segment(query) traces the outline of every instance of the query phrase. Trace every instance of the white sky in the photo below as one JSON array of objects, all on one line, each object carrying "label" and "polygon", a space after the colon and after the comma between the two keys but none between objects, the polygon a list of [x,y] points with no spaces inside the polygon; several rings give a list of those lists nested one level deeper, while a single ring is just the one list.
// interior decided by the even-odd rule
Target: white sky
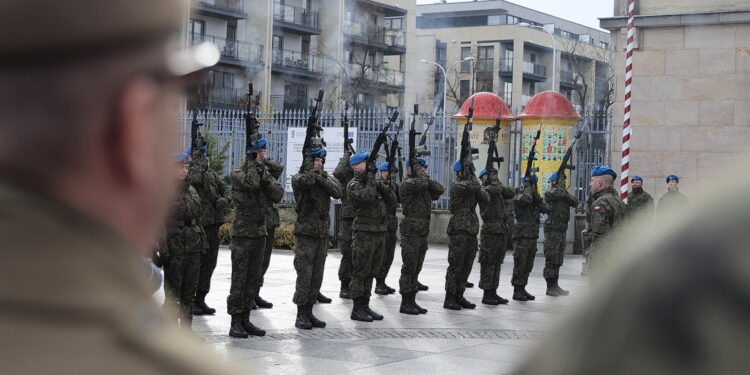
[{"label": "white sky", "polygon": [[[613,13],[614,4],[612,0],[510,0],[509,2],[542,12],[587,26],[599,29],[599,23],[598,18],[605,17],[611,17]],[[439,0],[417,0],[417,4],[424,4],[439,3]],[[464,2],[472,0],[448,0],[448,2]]]}]

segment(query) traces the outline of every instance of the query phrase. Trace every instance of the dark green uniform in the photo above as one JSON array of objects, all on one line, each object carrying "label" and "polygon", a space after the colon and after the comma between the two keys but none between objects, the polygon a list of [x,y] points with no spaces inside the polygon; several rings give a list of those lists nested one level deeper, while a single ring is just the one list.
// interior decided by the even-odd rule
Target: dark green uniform
[{"label": "dark green uniform", "polygon": [[283,194],[283,190],[280,185],[272,175],[266,171],[264,166],[258,164],[254,161],[248,161],[240,168],[231,173],[232,183],[233,199],[237,206],[231,234],[232,238],[230,246],[232,253],[232,279],[229,296],[227,300],[228,312],[231,315],[249,312],[260,285],[265,247],[267,213],[272,201],[280,199]]},{"label": "dark green uniform", "polygon": [[385,201],[386,205],[386,210],[385,223],[386,227],[384,245],[384,258],[382,266],[376,274],[376,278],[383,280],[387,277],[394,258],[397,241],[398,220],[396,213],[398,206],[397,195],[398,185],[396,179],[396,173],[393,173],[389,178],[388,188],[392,191],[389,195],[394,199],[389,199]]},{"label": "dark green uniform", "polygon": [[312,306],[316,301],[323,278],[325,261],[327,253],[330,200],[341,198],[341,187],[338,182],[324,171],[317,173],[309,169],[292,177],[292,186],[297,204],[297,218],[294,228],[294,233],[296,238],[294,266],[297,273],[296,288],[293,301],[297,306]]},{"label": "dark green uniform", "polygon": [[513,237],[515,224],[513,206],[513,199],[505,199],[506,221],[508,227],[508,231],[506,237],[506,251],[513,250]]},{"label": "dark green uniform", "polygon": [[[269,266],[275,238],[275,233],[280,224],[280,220],[278,208],[273,203],[279,203],[283,197],[283,194],[276,196],[268,196],[269,201],[267,218],[266,219],[266,226],[267,234],[265,242],[265,247],[260,285],[262,288],[264,281],[264,277]],[[281,163],[269,159],[265,159],[264,162],[268,168],[269,173],[277,180],[281,177],[284,167]]]},{"label": "dark green uniform", "polygon": [[341,199],[341,217],[339,225],[339,243],[342,256],[338,272],[339,279],[348,289],[348,284],[351,280],[352,268],[352,255],[351,251],[352,237],[352,224],[354,217],[354,211],[346,191],[348,184],[353,177],[354,173],[349,163],[351,155],[349,153],[345,153],[334,171],[334,176],[343,188]]},{"label": "dark green uniform", "polygon": [[627,212],[627,208],[624,203],[619,199],[619,193],[611,186],[590,194],[589,201],[589,206],[586,213],[587,225],[586,235],[588,244],[590,244],[588,264],[592,264],[599,252],[608,247],[607,238],[620,221],[624,219]]},{"label": "dark green uniform", "polygon": [[661,196],[657,205],[657,210],[659,214],[663,214],[671,212],[685,208],[688,203],[687,197],[676,189],[674,190],[670,190]]},{"label": "dark green uniform", "polygon": [[540,214],[549,212],[546,204],[533,186],[527,183],[525,184],[523,192],[515,196],[513,201],[514,207],[514,213],[516,222],[514,230],[514,265],[513,274],[511,282],[514,287],[526,287],[529,275],[533,268],[534,260],[537,250],[537,243],[540,221]]},{"label": "dark green uniform", "polygon": [[175,304],[179,307],[181,321],[189,326],[191,319],[191,312],[198,282],[200,266],[200,254],[206,245],[206,239],[200,222],[202,215],[201,198],[195,189],[184,181],[180,193],[175,200],[174,211],[168,223],[165,240],[158,251],[169,261],[164,262],[165,292],[167,301]]},{"label": "dark green uniform", "polygon": [[201,221],[207,240],[207,248],[201,252],[200,271],[196,295],[196,303],[204,301],[205,297],[209,292],[211,280],[216,264],[220,242],[219,227],[224,223],[224,208],[229,202],[231,198],[231,193],[226,184],[214,170],[208,166],[207,162],[196,151],[194,158],[191,162],[187,179],[201,197],[202,216]]},{"label": "dark green uniform", "polygon": [[446,274],[445,290],[449,294],[460,296],[464,293],[469,275],[478,249],[477,236],[479,232],[479,221],[476,212],[478,202],[488,202],[490,198],[487,192],[481,188],[479,179],[472,174],[468,179],[454,180],[451,186],[449,207],[452,215],[447,230],[449,238],[448,268]]},{"label": "dark green uniform", "polygon": [[428,177],[420,165],[412,166],[418,170],[415,177],[407,176],[399,187],[399,194],[401,198],[404,217],[400,227],[402,262],[403,262],[399,284],[401,294],[406,294],[418,291],[418,277],[423,265],[428,246],[427,241],[430,225],[432,201],[440,198],[444,191],[443,186]]},{"label": "dark green uniform", "polygon": [[565,179],[560,179],[557,184],[550,187],[544,196],[544,200],[549,209],[548,216],[544,226],[544,231],[545,237],[544,244],[545,266],[543,271],[543,275],[545,279],[557,280],[559,276],[559,269],[563,264],[566,245],[566,234],[570,217],[570,209],[577,207],[579,203],[578,199],[569,193],[565,188]]},{"label": "dark green uniform", "polygon": [[652,196],[641,188],[633,188],[628,197],[627,207],[629,216],[641,216],[646,219],[649,219],[653,217],[655,206]]},{"label": "dark green uniform", "polygon": [[486,191],[489,196],[490,200],[486,202],[479,202],[481,216],[483,221],[481,229],[479,262],[480,266],[480,278],[479,287],[486,291],[493,291],[498,288],[500,271],[507,249],[507,238],[509,230],[505,206],[505,199],[514,197],[514,190],[502,184],[494,172],[489,177],[483,184],[482,189]]}]

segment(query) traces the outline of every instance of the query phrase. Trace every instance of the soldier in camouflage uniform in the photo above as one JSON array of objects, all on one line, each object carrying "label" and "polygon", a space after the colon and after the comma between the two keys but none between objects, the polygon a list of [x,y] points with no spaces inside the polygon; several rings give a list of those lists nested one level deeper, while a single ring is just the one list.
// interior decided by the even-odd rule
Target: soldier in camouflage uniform
[{"label": "soldier in camouflage uniform", "polygon": [[392,191],[392,195],[395,199],[386,201],[386,231],[384,243],[385,248],[383,264],[379,272],[376,273],[376,284],[375,293],[381,295],[394,294],[396,290],[387,285],[385,281],[391,267],[394,258],[397,241],[398,219],[396,215],[396,211],[398,207],[398,191],[397,174],[390,175],[389,166],[389,162],[384,162],[377,168],[380,172],[380,181],[384,181]]},{"label": "soldier in camouflage uniform", "polygon": [[303,329],[322,328],[327,324],[313,315],[312,308],[318,297],[323,278],[325,262],[327,255],[330,201],[341,197],[342,191],[340,184],[323,169],[326,153],[324,149],[314,148],[310,155],[305,157],[302,171],[292,178],[292,186],[297,207],[296,206],[297,218],[294,228],[295,239],[294,266],[297,274],[296,287],[293,301],[297,306],[297,315],[295,323],[295,327]]},{"label": "soldier in camouflage uniform", "polygon": [[192,325],[192,306],[195,296],[200,266],[200,254],[206,244],[206,239],[200,222],[202,215],[201,199],[197,191],[191,186],[187,180],[189,157],[188,153],[179,153],[177,157],[179,171],[180,189],[175,201],[173,212],[167,226],[165,241],[158,247],[164,269],[166,303],[175,304],[179,313],[179,321],[181,326],[190,329]]},{"label": "soldier in camouflage uniform", "polygon": [[[427,169],[428,165],[426,160],[421,157],[413,161],[407,160],[407,175],[399,187],[399,194],[402,201],[404,218],[400,226],[401,242],[401,253],[403,262],[399,284],[402,300],[400,308],[401,313],[413,315],[427,313],[427,310],[417,304],[415,298],[419,288],[418,277],[423,265],[428,245],[427,240],[429,233],[432,201],[440,198],[444,191],[443,186],[430,178]],[[414,169],[414,176],[410,169]]]},{"label": "soldier in camouflage uniform", "polygon": [[627,213],[627,208],[620,198],[618,193],[612,186],[617,174],[609,168],[604,166],[597,166],[592,168],[590,185],[591,189],[586,215],[587,226],[586,233],[586,239],[589,244],[590,248],[588,252],[588,261],[589,267],[597,261],[597,257],[603,256],[602,252],[608,248],[607,237],[625,217]]},{"label": "soldier in camouflage uniform", "polygon": [[347,186],[347,194],[354,208],[355,216],[352,227],[353,234],[352,251],[352,261],[353,265],[352,280],[350,288],[354,303],[351,315],[352,320],[371,322],[375,320],[382,320],[383,316],[370,309],[369,304],[373,280],[381,270],[384,260],[386,223],[385,225],[386,204],[392,204],[396,199],[394,192],[387,182],[376,179],[377,167],[373,164],[367,166],[368,153],[360,152],[350,157],[350,164],[355,173],[354,177]]},{"label": "soldier in camouflage uniform", "polygon": [[641,216],[646,219],[650,219],[653,217],[655,206],[654,201],[651,195],[643,190],[643,180],[641,176],[634,176],[631,180],[632,189],[628,197],[627,207],[628,209],[628,215],[632,217]]},{"label": "soldier in camouflage uniform", "polygon": [[460,160],[455,161],[453,168],[457,175],[451,186],[450,197],[450,210],[452,215],[447,230],[449,241],[448,265],[445,285],[446,295],[443,308],[457,310],[464,308],[472,309],[477,306],[467,300],[463,296],[471,269],[478,249],[477,236],[479,232],[479,220],[476,213],[477,203],[487,203],[490,199],[489,194],[481,188],[480,180],[474,175],[473,162],[469,159],[464,162],[468,165],[465,171]]},{"label": "soldier in camouflage uniform", "polygon": [[532,270],[537,250],[537,243],[540,221],[540,213],[548,213],[548,207],[538,192],[537,185],[538,178],[534,173],[525,178],[522,192],[514,197],[514,213],[516,222],[514,230],[514,267],[511,283],[514,288],[513,300],[530,301],[536,298],[525,290],[529,275]]},{"label": "soldier in camouflage uniform", "polygon": [[[269,201],[268,212],[266,219],[266,226],[267,234],[265,242],[265,249],[263,257],[263,261],[260,285],[262,288],[264,281],[264,277],[270,265],[270,260],[275,239],[275,233],[280,223],[278,208],[274,204],[280,202],[284,194],[275,197],[268,196]],[[268,158],[263,161],[269,172],[278,182],[284,169],[284,165]],[[273,304],[262,298],[258,292],[254,300],[255,304],[258,308],[272,308]]]},{"label": "soldier in camouflage uniform", "polygon": [[219,229],[224,220],[224,210],[231,198],[231,193],[226,184],[220,177],[209,165],[209,161],[206,155],[207,147],[203,145],[200,149],[192,150],[192,159],[187,179],[196,190],[201,198],[203,215],[201,221],[207,240],[207,247],[201,252],[200,271],[196,295],[192,310],[193,315],[214,314],[216,310],[205,304],[205,297],[209,293],[211,280],[216,264],[220,242]]},{"label": "soldier in camouflage uniform", "polygon": [[657,205],[657,210],[661,216],[661,214],[669,213],[680,209],[684,209],[688,202],[687,198],[683,193],[679,192],[679,177],[676,175],[670,175],[665,179],[668,186],[668,190],[665,194],[661,196]]},{"label": "soldier in camouflage uniform", "polygon": [[267,140],[261,139],[252,143],[248,159],[242,166],[231,173],[233,195],[233,199],[237,206],[231,234],[230,248],[232,252],[232,277],[230,293],[227,299],[227,309],[232,318],[229,335],[233,337],[245,338],[249,335],[264,336],[265,331],[253,325],[249,320],[249,315],[260,286],[266,235],[266,218],[269,206],[283,196],[283,189],[273,176],[267,172],[264,163]]},{"label": "soldier in camouflage uniform", "polygon": [[341,287],[339,297],[345,299],[351,299],[350,288],[352,268],[352,255],[351,251],[352,233],[352,224],[354,217],[354,210],[351,204],[346,191],[346,187],[354,175],[354,173],[349,163],[351,155],[347,149],[334,171],[334,176],[343,188],[341,200],[341,216],[339,230],[340,251],[342,255],[338,273],[339,279],[341,283]]},{"label": "soldier in camouflage uniform", "polygon": [[544,244],[545,266],[543,271],[543,275],[547,283],[546,295],[553,296],[568,295],[569,292],[560,287],[558,282],[559,276],[559,270],[563,263],[566,245],[566,234],[570,217],[570,209],[578,206],[579,200],[566,190],[566,178],[565,174],[559,174],[555,171],[549,178],[551,185],[549,189],[545,192],[544,199],[549,208],[548,216],[544,226],[544,231],[545,237]]},{"label": "soldier in camouflage uniform", "polygon": [[483,222],[481,229],[479,262],[480,266],[480,279],[479,286],[484,292],[482,303],[492,305],[507,304],[508,300],[497,295],[500,271],[507,249],[507,236],[510,236],[505,207],[505,200],[514,197],[514,190],[502,184],[494,170],[488,173],[485,168],[478,174],[483,183],[482,189],[486,191],[490,198],[489,202],[480,202],[480,211]]}]

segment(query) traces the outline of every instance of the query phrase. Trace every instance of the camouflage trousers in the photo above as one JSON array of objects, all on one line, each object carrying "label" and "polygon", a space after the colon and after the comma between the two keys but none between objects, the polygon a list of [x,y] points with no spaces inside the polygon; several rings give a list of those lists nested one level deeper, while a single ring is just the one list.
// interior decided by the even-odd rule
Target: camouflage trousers
[{"label": "camouflage trousers", "polygon": [[506,237],[508,236],[504,233],[487,233],[483,230],[480,236],[479,262],[480,264],[480,278],[479,287],[484,290],[496,290],[499,285],[499,280],[500,270],[506,254],[507,244]]},{"label": "camouflage trousers", "polygon": [[465,290],[465,286],[472,269],[473,264],[476,257],[478,244],[477,243],[477,235],[460,232],[449,235],[448,269],[447,268],[445,287],[446,292],[461,295]]},{"label": "camouflage trousers", "polygon": [[166,303],[174,305],[179,312],[181,317],[190,317],[197,286],[200,267],[200,255],[198,252],[175,255],[170,254],[169,266],[164,266],[164,279]]},{"label": "camouflage trousers", "polygon": [[387,231],[385,235],[384,246],[385,246],[383,264],[376,276],[377,279],[384,279],[387,277],[395,256],[395,250],[397,242],[397,236],[395,231]]},{"label": "camouflage trousers", "polygon": [[340,220],[339,233],[339,239],[340,249],[342,256],[338,272],[339,280],[352,279],[352,228],[353,218],[343,218]]},{"label": "camouflage trousers", "polygon": [[327,251],[328,237],[315,237],[303,235],[296,235],[294,265],[297,275],[295,292],[293,298],[293,303],[299,306],[307,305],[311,305],[316,302],[323,279],[325,262],[327,255]]},{"label": "camouflage trousers", "polygon": [[529,274],[532,270],[537,250],[537,238],[514,238],[514,265],[511,283],[514,286],[527,286]]},{"label": "camouflage trousers", "polygon": [[350,291],[352,298],[370,297],[372,289],[373,280],[381,270],[385,256],[385,249],[384,242],[385,232],[374,232],[357,230],[353,231],[352,252],[352,280],[350,286]]},{"label": "camouflage trousers", "polygon": [[405,294],[418,291],[418,277],[423,265],[427,249],[427,236],[412,236],[402,235],[401,244],[402,267],[399,281],[400,293]]},{"label": "camouflage trousers", "polygon": [[203,300],[210,290],[211,279],[217,263],[218,252],[220,243],[220,238],[219,231],[220,223],[203,227],[208,243],[208,248],[202,251],[200,257],[200,269],[196,294],[196,300]]},{"label": "camouflage trousers", "polygon": [[267,227],[267,234],[265,242],[265,246],[263,262],[261,274],[260,287],[264,286],[264,277],[270,265],[270,261],[275,240],[275,232],[278,227]]},{"label": "camouflage trousers", "polygon": [[228,314],[232,315],[244,312],[250,310],[259,289],[262,270],[263,256],[265,249],[265,237],[252,238],[242,237],[232,237],[230,246],[232,262],[232,269],[230,293],[227,299],[227,310]]},{"label": "camouflage trousers", "polygon": [[563,264],[565,248],[566,248],[566,233],[563,231],[545,231],[544,251],[545,259],[545,266],[543,271],[543,275],[545,279],[549,278],[554,279],[558,278],[560,268]]}]

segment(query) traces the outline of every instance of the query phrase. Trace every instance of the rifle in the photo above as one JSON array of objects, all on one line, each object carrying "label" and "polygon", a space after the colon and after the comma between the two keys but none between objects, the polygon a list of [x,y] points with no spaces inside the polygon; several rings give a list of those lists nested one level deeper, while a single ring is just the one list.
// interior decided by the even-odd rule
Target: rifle
[{"label": "rifle", "polygon": [[387,132],[391,125],[398,119],[399,113],[396,109],[392,114],[387,125],[382,129],[378,136],[368,157],[366,164],[369,168],[373,164],[374,164],[378,157],[379,150],[387,141]]},{"label": "rifle", "polygon": [[200,134],[199,128],[205,124],[199,123],[197,119],[198,114],[198,110],[196,107],[193,112],[193,116],[191,124],[191,145],[190,152],[191,154],[195,151],[206,145],[207,143],[204,137]]},{"label": "rifle", "polygon": [[532,143],[527,159],[527,164],[524,176],[524,180],[527,180],[533,173],[538,171],[538,168],[533,168],[533,161],[537,160],[536,155],[536,146],[541,134],[543,123],[542,123],[537,131],[535,136],[533,138]]},{"label": "rifle", "polygon": [[[426,150],[427,133],[435,118],[433,115],[430,119],[424,131],[420,132],[416,132],[416,120],[419,114],[418,104],[414,104],[414,109],[413,116],[409,133],[409,160],[412,166],[410,174],[411,177],[416,177],[416,170],[413,166],[419,156],[430,156],[430,151]],[[419,143],[416,143],[416,135],[421,135]]]},{"label": "rifle", "polygon": [[[486,164],[485,168],[488,175],[492,175],[493,172],[497,172],[499,168],[500,163],[504,162],[504,158],[500,156],[497,147],[496,142],[499,135],[501,120],[502,111],[501,109],[496,120],[494,127],[490,128],[490,132],[491,136],[489,137],[488,150]],[[495,163],[497,163],[498,169],[495,169]]]},{"label": "rifle", "polygon": [[[388,166],[389,178],[390,179],[396,171],[396,159],[398,151],[400,148],[398,140],[400,132],[403,127],[404,120],[401,119],[398,126],[396,130],[395,136],[393,137],[387,157]],[[397,199],[400,201],[398,190],[396,190]],[[400,167],[398,171],[400,174]],[[400,154],[399,157],[400,160]]]},{"label": "rifle", "polygon": [[345,101],[345,109],[343,122],[344,132],[344,154],[348,153],[350,155],[354,155],[355,151],[352,145],[353,143],[353,139],[349,138],[349,131],[348,108],[348,102]]},{"label": "rifle", "polygon": [[300,173],[304,172],[304,158],[312,156],[312,149],[326,146],[325,145],[325,141],[319,136],[322,129],[318,124],[318,114],[323,97],[324,91],[321,89],[318,94],[318,96],[315,100],[315,104],[311,108],[307,123],[306,136],[303,145],[303,162],[300,169]]},{"label": "rifle", "polygon": [[558,170],[558,178],[565,178],[565,169],[571,170],[575,170],[575,165],[569,164],[574,146],[578,140],[582,136],[583,129],[577,130],[577,132],[572,142],[568,148],[563,158],[560,166]]},{"label": "rifle", "polygon": [[[474,98],[472,98],[472,103],[466,116],[468,121],[464,127],[461,143],[460,157],[459,161],[462,168],[461,174],[465,179],[469,174],[473,174],[473,164],[472,160],[476,157],[479,152],[477,148],[472,147],[470,141],[470,132],[473,126],[472,123],[474,108]],[[471,170],[468,168],[471,167]]]},{"label": "rifle", "polygon": [[248,89],[248,96],[246,106],[245,120],[246,130],[246,157],[249,159],[255,159],[255,152],[252,148],[252,143],[261,139],[259,132],[259,122],[256,115],[256,110],[260,100],[260,95],[256,95],[255,100],[253,100],[253,84],[249,82]]}]

